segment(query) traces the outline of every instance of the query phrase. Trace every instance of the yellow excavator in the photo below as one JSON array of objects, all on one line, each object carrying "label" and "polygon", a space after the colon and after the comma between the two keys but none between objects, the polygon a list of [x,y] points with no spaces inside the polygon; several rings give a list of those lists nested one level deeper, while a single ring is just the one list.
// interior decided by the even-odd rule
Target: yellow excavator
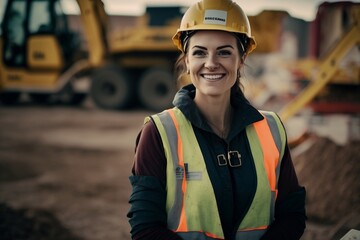
[{"label": "yellow excavator", "polygon": [[[67,17],[62,10],[60,0],[8,0],[2,24],[2,35],[0,39],[0,103],[9,104],[17,102],[21,94],[25,92],[35,101],[43,102],[53,98],[73,105],[81,103],[88,93],[97,106],[107,109],[124,109],[138,102],[149,109],[158,111],[170,106],[176,87],[175,77],[173,75],[173,66],[179,53],[172,43],[171,38],[179,24],[183,11],[183,7],[147,7],[146,12],[137,26],[119,31],[111,31],[108,26],[108,18],[102,0],[77,0],[87,44],[87,52],[81,52],[79,37],[68,26]],[[311,82],[306,89],[280,111],[280,115],[285,121],[296,113],[323,91],[326,85],[334,81],[341,60],[351,48],[359,45],[359,4],[346,2],[353,11],[352,30],[342,36],[332,52],[323,58],[308,59],[302,62],[296,62],[296,68]],[[268,53],[276,51],[281,33],[282,18],[287,14],[281,11],[265,11],[249,18],[259,46],[255,52]],[[330,12],[338,8],[335,2],[324,6],[323,12]],[[340,14],[340,22],[349,22],[348,14]],[[358,74],[353,84],[357,89],[360,83]],[[357,65],[354,72],[359,72]],[[324,20],[323,25],[329,22]]]},{"label": "yellow excavator", "polygon": [[120,32],[111,32],[108,28],[108,18],[101,0],[76,0],[80,9],[82,23],[87,41],[88,51],[84,53],[80,51],[80,45],[79,36],[70,30],[66,16],[62,10],[61,0],[8,0],[4,14],[2,25],[2,35],[0,39],[0,101],[4,104],[11,104],[17,102],[22,93],[26,93],[35,101],[44,101],[52,99],[72,104],[77,104],[82,102],[88,93],[97,106],[107,109],[122,109],[130,106],[138,100],[151,110],[159,110],[169,106],[176,88],[173,76],[173,66],[178,53],[176,49],[171,42],[171,37],[180,21],[182,7],[148,7],[142,19],[143,24],[139,24],[136,28],[124,30]]}]

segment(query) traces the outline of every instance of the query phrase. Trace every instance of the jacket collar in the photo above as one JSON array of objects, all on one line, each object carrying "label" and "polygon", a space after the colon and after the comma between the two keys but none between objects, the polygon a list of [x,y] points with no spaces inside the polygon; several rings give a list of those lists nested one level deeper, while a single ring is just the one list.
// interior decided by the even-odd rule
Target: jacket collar
[{"label": "jacket collar", "polygon": [[[247,126],[264,118],[259,111],[252,106],[250,104],[240,91],[232,91],[231,96],[231,104],[234,109],[234,112],[232,124],[228,139],[231,139],[246,128]],[[173,101],[174,106],[180,109],[189,121],[195,126],[206,131],[212,132],[211,128],[207,123],[204,117],[198,108],[193,100],[195,96],[196,88],[191,84],[186,86],[185,86],[177,92]]]}]

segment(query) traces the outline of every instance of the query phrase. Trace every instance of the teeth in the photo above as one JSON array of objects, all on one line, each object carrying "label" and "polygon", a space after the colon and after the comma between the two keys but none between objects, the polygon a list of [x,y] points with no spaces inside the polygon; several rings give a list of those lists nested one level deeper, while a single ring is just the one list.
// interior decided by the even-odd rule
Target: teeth
[{"label": "teeth", "polygon": [[204,75],[203,74],[204,78],[214,80],[214,79],[218,79],[222,78],[222,75],[220,74],[216,75]]}]

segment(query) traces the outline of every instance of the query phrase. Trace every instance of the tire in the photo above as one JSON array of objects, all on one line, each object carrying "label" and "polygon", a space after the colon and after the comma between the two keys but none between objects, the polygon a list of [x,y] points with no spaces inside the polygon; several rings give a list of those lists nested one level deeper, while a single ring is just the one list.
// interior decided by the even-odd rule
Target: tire
[{"label": "tire", "polygon": [[92,83],[90,89],[90,94],[91,98],[98,107],[105,109],[115,110],[116,109],[124,109],[130,106],[132,100],[134,96],[133,84],[127,76],[125,72],[117,67],[108,67],[97,71],[92,78]]},{"label": "tire", "polygon": [[155,111],[161,111],[172,106],[172,101],[176,91],[176,85],[172,74],[169,70],[162,68],[151,68],[144,73],[140,80],[138,92],[139,98],[143,106],[150,110]]},{"label": "tire", "polygon": [[20,93],[18,92],[2,92],[4,93],[0,93],[0,102],[4,104],[5,105],[13,105],[17,103],[19,101],[20,97]]}]

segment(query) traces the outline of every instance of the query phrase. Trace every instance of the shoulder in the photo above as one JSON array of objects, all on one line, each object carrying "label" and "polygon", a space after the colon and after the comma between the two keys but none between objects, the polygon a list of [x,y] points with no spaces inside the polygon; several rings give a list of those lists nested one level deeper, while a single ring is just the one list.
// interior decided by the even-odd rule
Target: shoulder
[{"label": "shoulder", "polygon": [[283,123],[278,115],[274,112],[270,111],[266,111],[260,110],[259,112],[264,116],[272,134],[276,143],[281,154],[281,156],[283,156],[285,149],[287,145],[287,140],[286,131]]},{"label": "shoulder", "polygon": [[151,119],[152,118],[147,118],[149,119],[145,119],[144,123],[139,133],[138,134],[136,141],[136,148],[148,142],[153,142],[159,138],[158,136],[159,136],[157,129],[154,123]]},{"label": "shoulder", "polygon": [[166,181],[165,180],[165,176],[166,160],[162,143],[157,129],[152,120],[150,120],[143,125],[143,127],[138,136],[135,153],[134,160],[134,164],[133,173],[136,175],[150,176],[154,176],[162,182]]},{"label": "shoulder", "polygon": [[272,111],[258,110],[264,117],[269,118],[275,118],[279,120],[280,122],[280,117],[274,112]]},{"label": "shoulder", "polygon": [[278,114],[272,111],[268,111],[260,110],[259,111],[265,118],[270,126],[273,125],[277,126],[277,129],[278,127],[280,131],[285,131],[285,128],[283,123],[281,119],[278,115]]}]

